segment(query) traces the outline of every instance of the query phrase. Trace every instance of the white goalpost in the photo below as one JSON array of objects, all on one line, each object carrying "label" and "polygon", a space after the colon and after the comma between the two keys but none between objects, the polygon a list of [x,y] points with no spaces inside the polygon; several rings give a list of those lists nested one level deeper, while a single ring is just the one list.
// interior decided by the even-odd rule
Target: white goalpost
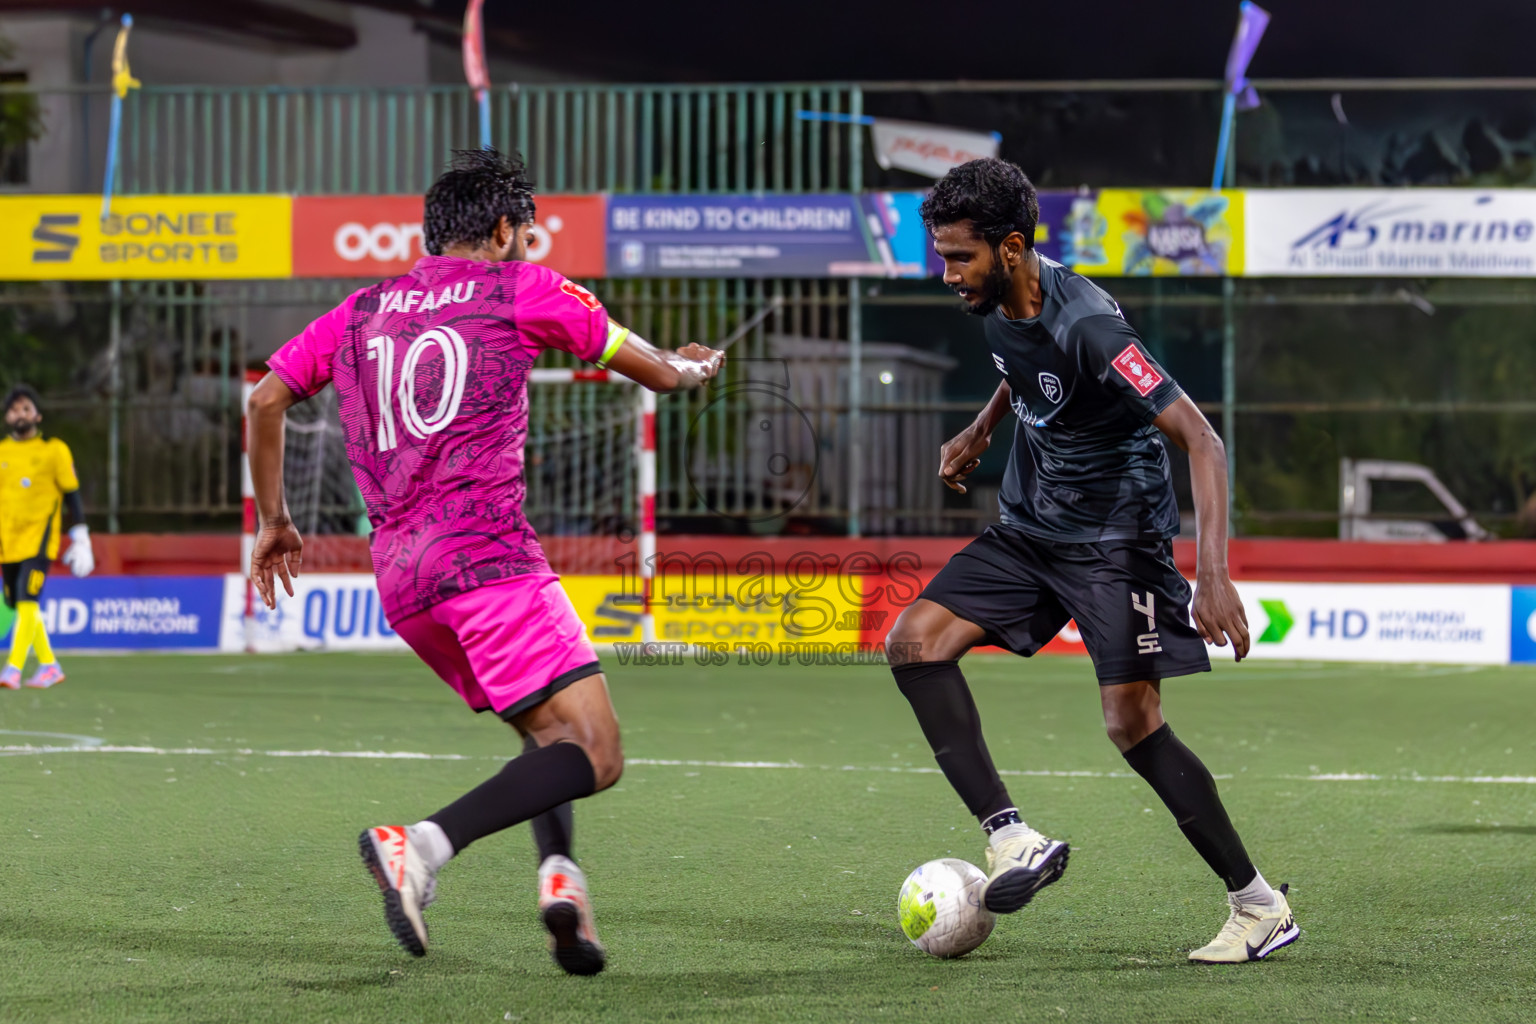
[{"label": "white goalpost", "polygon": [[[632,624],[620,639],[657,639],[651,604],[656,543],[655,394],[603,369],[533,368],[528,374],[529,422],[524,451],[525,515],[537,534],[554,570],[564,576],[623,580],[622,594],[604,593],[600,606]],[[334,391],[330,389],[290,410],[286,422],[284,483],[295,525],[306,538],[318,533],[352,533],[344,519],[363,512],[345,452],[345,438],[336,414]],[[258,524],[244,428],[242,432],[242,535],[240,572],[245,579],[243,627],[247,652],[293,650],[325,643],[304,644],[260,606],[248,574]],[[243,393],[246,401],[262,373],[248,373]],[[591,626],[599,634],[619,632],[618,626]],[[303,605],[291,614],[308,617],[309,609]],[[599,644],[614,639],[598,635]],[[374,635],[384,633],[382,620]]]},{"label": "white goalpost", "polygon": [[652,604],[656,538],[656,394],[604,369],[534,368],[529,374],[530,421],[525,450],[525,514],[539,536],[553,568],[563,575],[620,576],[625,582],[623,599],[639,617],[640,638],[644,643],[657,640]]}]

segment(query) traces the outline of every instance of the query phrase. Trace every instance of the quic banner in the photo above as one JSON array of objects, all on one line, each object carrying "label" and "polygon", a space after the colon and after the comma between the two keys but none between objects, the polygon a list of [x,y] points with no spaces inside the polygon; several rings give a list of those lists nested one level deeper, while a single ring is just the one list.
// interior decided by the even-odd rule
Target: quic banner
[{"label": "quic banner", "polygon": [[109,215],[102,219],[100,195],[0,196],[0,280],[248,279],[285,278],[291,276],[290,222],[293,199],[285,195],[200,195],[114,197]]},{"label": "quic banner", "polygon": [[[292,210],[293,276],[298,277],[356,277],[385,278],[406,273],[425,252],[422,244],[423,197],[415,195],[295,197]],[[548,266],[569,277],[601,277],[604,273],[604,197],[600,195],[541,195],[536,198],[537,215],[528,252],[529,260]]]},{"label": "quic banner", "polygon": [[249,646],[258,651],[313,650],[385,651],[409,649],[390,626],[384,614],[373,574],[303,574],[294,583],[294,597],[280,594],[276,609],[268,610],[258,601],[254,602],[254,615],[248,629],[245,613],[248,583],[242,574],[229,574],[222,579],[224,613],[218,643],[221,650],[239,652]]}]

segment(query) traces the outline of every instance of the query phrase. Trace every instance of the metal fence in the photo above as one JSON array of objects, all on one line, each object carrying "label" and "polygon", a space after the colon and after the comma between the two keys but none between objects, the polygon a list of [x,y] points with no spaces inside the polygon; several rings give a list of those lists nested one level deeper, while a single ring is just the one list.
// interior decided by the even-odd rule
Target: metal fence
[{"label": "metal fence", "polygon": [[[491,124],[495,144],[524,154],[534,181],[544,192],[843,192],[862,188],[864,130],[861,125],[804,119],[798,112],[860,116],[863,92],[854,84],[810,84],[790,86],[526,86],[493,91]],[[402,88],[144,86],[125,100],[117,186],[121,194],[228,193],[380,194],[422,193],[443,169],[451,149],[479,147],[478,110],[471,92],[457,85]],[[55,190],[99,190],[104,147],[93,139],[107,122],[107,93],[103,87],[37,88],[0,87],[0,93],[35,96],[51,138],[47,146],[33,145],[36,183]]]},{"label": "metal fence", "polygon": [[[1107,283],[1157,354],[1219,423],[1234,459],[1234,509],[1240,531],[1325,534],[1336,531],[1338,459],[1400,459],[1430,464],[1483,523],[1501,533],[1536,529],[1535,379],[1536,285],[1519,281],[1299,281],[1126,279]],[[661,520],[665,529],[969,533],[993,515],[1001,444],[965,497],[933,487],[933,448],[970,418],[995,383],[975,356],[981,341],[936,282],[612,281],[591,283],[618,316],[660,344],[718,340],[774,302],[775,308],[736,346],[720,389],[667,402],[658,423]],[[755,86],[535,86],[495,91],[492,122],[498,144],[521,150],[544,191],[833,191],[921,182],[866,160],[861,126],[801,119],[799,112],[894,116],[1004,129],[1004,154],[1027,164],[1042,184],[1200,184],[1214,142],[1216,82],[814,84]],[[241,373],[356,285],[323,282],[0,286],[0,375],[42,384],[51,398],[49,424],[80,453],[89,502],[123,528],[229,520],[238,510],[238,381]],[[145,87],[126,103],[120,185],[124,192],[421,192],[452,148],[476,141],[475,113],[467,90]],[[1241,120],[1233,169],[1238,184],[1517,184],[1532,181],[1536,80],[1466,82],[1259,82],[1266,106]],[[35,189],[98,188],[106,93],[96,89],[33,90],[49,131],[25,161]],[[318,500],[316,518],[347,522],[346,497]]]},{"label": "metal fence", "polygon": [[[493,140],[523,154],[543,191],[688,192],[809,192],[921,186],[922,178],[877,165],[867,152],[861,125],[802,119],[801,114],[904,118],[1001,132],[1003,155],[1024,165],[1041,187],[1202,185],[1210,180],[1222,84],[1211,79],[1142,81],[821,83],[753,85],[512,85],[491,91]],[[424,191],[453,149],[479,145],[477,112],[471,92],[460,86],[389,87],[167,86],[148,84],[125,101],[118,190],[127,194],[196,192],[417,193]],[[1536,142],[1536,79],[1386,80],[1258,80],[1262,107],[1239,118],[1230,165],[1237,186],[1430,185],[1536,184],[1536,166],[1527,156]],[[35,102],[45,130],[25,160],[13,147],[0,155],[5,174],[27,167],[32,191],[94,191],[100,188],[109,91],[106,86],[42,87],[0,84],[0,96]]]},{"label": "metal fence", "polygon": [[[1429,465],[1486,529],[1505,535],[1532,531],[1536,474],[1536,281],[1238,281],[1229,304],[1220,280],[1124,279],[1109,286],[1154,353],[1224,430],[1235,462],[1234,508],[1241,533],[1334,535],[1338,532],[1339,459],[1397,459]],[[971,419],[996,383],[977,320],[957,313],[952,296],[928,282],[730,281],[589,281],[616,316],[662,346],[718,341],[766,311],[732,348],[726,374],[713,390],[661,399],[658,420],[658,518],[668,531],[969,534],[993,518],[1006,438],[999,438],[966,496],[943,490],[933,478],[937,446]],[[7,378],[30,377],[45,390],[47,426],[75,448],[90,509],[123,530],[234,524],[239,512],[239,384],[244,371],[350,291],[355,282],[133,283],[109,284],[0,286],[0,340]],[[350,531],[358,511],[344,461],[333,452],[309,461],[324,478],[312,514],[318,529]],[[575,491],[547,473],[543,483],[530,479],[530,507],[555,525],[562,509],[585,508]],[[532,419],[556,426],[603,412],[543,387],[532,400],[551,404]],[[1230,367],[1222,365],[1228,322],[1242,342]],[[1182,457],[1173,459],[1182,508],[1191,507]],[[1442,519],[1435,509],[1402,506],[1395,515]],[[852,372],[850,336],[862,337],[859,375]]]},{"label": "metal fence", "polygon": [[[1408,290],[1399,282],[1238,282],[1232,314],[1240,338],[1230,402],[1224,403],[1222,352],[1227,314],[1220,282],[1124,280],[1111,289],[1155,353],[1217,422],[1224,418],[1236,468],[1234,495],[1241,530],[1329,535],[1336,531],[1339,458],[1401,459],[1429,464],[1489,529],[1507,534],[1530,527],[1521,517],[1536,491],[1536,283],[1444,281]],[[673,530],[845,532],[852,524],[867,533],[968,533],[992,516],[1001,443],[965,497],[935,488],[932,473],[936,446],[970,419],[993,385],[976,325],[930,284],[867,284],[853,303],[846,283],[789,281],[592,281],[617,316],[662,345],[717,341],[776,301],[780,303],[735,346],[719,388],[663,400],[658,423],[659,516]],[[350,282],[120,284],[116,318],[111,285],[3,286],[0,319],[9,378],[39,377],[29,368],[57,362],[67,373],[41,382],[48,396],[48,426],[75,447],[91,508],[126,529],[235,518],[239,507],[239,382],[244,370],[350,290]],[[864,340],[861,402],[854,409],[847,341],[856,318]],[[315,509],[335,529],[346,529],[357,511],[345,486],[326,486],[343,503]],[[344,483],[347,470],[333,458],[323,471]],[[553,492],[539,499],[554,508],[564,499]]]}]

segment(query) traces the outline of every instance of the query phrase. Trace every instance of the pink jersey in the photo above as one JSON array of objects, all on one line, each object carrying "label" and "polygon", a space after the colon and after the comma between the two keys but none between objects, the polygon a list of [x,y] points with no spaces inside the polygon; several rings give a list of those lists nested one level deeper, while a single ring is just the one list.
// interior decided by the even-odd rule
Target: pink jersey
[{"label": "pink jersey", "polygon": [[372,524],[371,552],[385,612],[394,623],[458,594],[524,574],[551,571],[536,536],[524,516],[524,447],[528,426],[527,375],[537,355],[551,347],[597,362],[605,347],[609,320],[592,294],[548,268],[528,262],[493,263],[429,255],[405,275],[359,291],[280,349],[268,364],[296,395],[307,399],[332,382],[337,389],[348,454]]}]

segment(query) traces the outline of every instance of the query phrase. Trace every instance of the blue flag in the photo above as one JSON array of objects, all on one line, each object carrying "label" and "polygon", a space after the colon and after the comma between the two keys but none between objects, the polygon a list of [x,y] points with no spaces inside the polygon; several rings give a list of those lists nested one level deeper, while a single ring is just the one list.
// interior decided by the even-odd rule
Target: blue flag
[{"label": "blue flag", "polygon": [[1259,103],[1256,91],[1246,77],[1248,67],[1270,20],[1270,14],[1249,0],[1243,0],[1240,6],[1240,18],[1226,64],[1225,77],[1226,92],[1237,98],[1236,107],[1240,110],[1248,110],[1257,107]]}]

